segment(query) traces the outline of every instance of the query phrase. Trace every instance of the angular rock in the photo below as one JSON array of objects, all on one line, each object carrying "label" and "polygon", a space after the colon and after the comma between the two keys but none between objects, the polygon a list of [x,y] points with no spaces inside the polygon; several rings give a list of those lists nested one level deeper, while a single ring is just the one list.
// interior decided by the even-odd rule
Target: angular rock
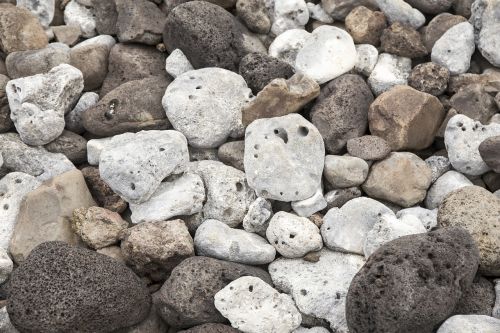
[{"label": "angular rock", "polygon": [[91,92],[87,92],[82,95],[73,109],[65,115],[65,128],[70,131],[79,134],[81,134],[86,131],[83,125],[82,116],[84,112],[96,105],[99,99],[99,95],[95,93]]},{"label": "angular rock", "polygon": [[335,207],[341,208],[344,205],[349,201],[353,199],[357,198],[361,196],[361,190],[357,187],[353,187],[349,188],[339,189],[334,189],[324,195],[324,198],[327,203],[327,211]]},{"label": "angular rock", "polygon": [[453,15],[449,13],[441,13],[433,18],[428,24],[422,34],[423,40],[426,47],[429,52],[431,51],[436,41],[449,29],[455,25],[468,21],[463,16],[457,15]]},{"label": "angular rock", "polygon": [[132,42],[150,45],[156,45],[162,41],[163,28],[166,20],[165,16],[153,2],[145,0],[116,0],[116,9],[118,14],[117,23],[117,36],[120,42]]},{"label": "angular rock", "polygon": [[47,28],[52,21],[54,16],[55,8],[55,0],[48,0],[41,2],[34,0],[20,0],[16,2],[18,7],[23,7],[29,10],[32,14],[36,16],[43,27]]},{"label": "angular rock", "polygon": [[500,38],[498,34],[498,29],[500,26],[500,17],[498,14],[498,8],[499,4],[498,0],[483,0],[472,3],[471,14],[470,22],[474,25],[478,50],[480,51],[484,58],[485,58],[494,66],[500,66],[500,53],[498,49],[498,46],[500,42]]},{"label": "angular rock", "polygon": [[489,167],[496,173],[500,173],[500,135],[496,136],[490,137],[481,142],[478,148],[482,159],[487,165]]},{"label": "angular rock", "polygon": [[440,156],[434,155],[425,160],[426,163],[431,170],[432,174],[432,179],[431,183],[433,183],[440,177],[445,173],[451,169],[451,164],[448,158],[444,156]]},{"label": "angular rock", "polygon": [[174,79],[186,72],[190,71],[194,69],[189,61],[184,54],[180,49],[174,49],[166,59],[166,64],[165,68],[168,74],[172,76]]},{"label": "angular rock", "polygon": [[272,206],[270,202],[263,198],[258,198],[249,205],[248,211],[243,220],[242,224],[244,229],[248,232],[252,232],[264,236],[269,224],[269,221],[273,214]]},{"label": "angular rock", "polygon": [[268,10],[264,1],[258,0],[237,0],[236,3],[236,12],[237,16],[241,19],[248,29],[256,33],[267,34],[270,30],[272,24],[270,14]]},{"label": "angular rock", "polygon": [[271,33],[278,35],[288,30],[298,28],[302,30],[309,20],[309,13],[308,8],[304,0],[284,0],[280,1],[275,1],[272,11],[273,14],[272,19]]},{"label": "angular rock", "polygon": [[127,207],[127,203],[107,185],[101,177],[100,177],[98,168],[92,167],[84,167],[81,171],[85,179],[85,181],[92,196],[99,205],[106,209],[119,213],[123,212]]},{"label": "angular rock", "polygon": [[369,168],[368,164],[365,161],[358,157],[346,156],[326,155],[325,160],[324,175],[327,181],[335,188],[346,188],[361,185],[365,180],[368,174]]},{"label": "angular rock", "polygon": [[347,140],[347,150],[350,155],[365,160],[372,161],[384,159],[391,151],[390,147],[386,140],[378,136],[370,135],[361,136]]},{"label": "angular rock", "polygon": [[72,26],[63,25],[59,26],[52,26],[51,28],[54,34],[54,37],[57,42],[65,44],[69,46],[73,46],[77,43],[81,36],[81,31],[79,26]]},{"label": "angular rock", "polygon": [[423,14],[418,10],[414,8],[406,2],[402,0],[375,0],[376,4],[385,15],[390,23],[396,22],[400,22],[405,25],[409,26],[415,29],[420,28],[425,22],[425,18]]},{"label": "angular rock", "polygon": [[417,58],[424,57],[428,52],[422,41],[420,33],[410,27],[404,25],[398,21],[396,21],[389,27],[384,30],[381,36],[381,47],[384,52],[393,54],[398,56],[412,58]]},{"label": "angular rock", "polygon": [[444,67],[438,65],[431,62],[420,64],[413,68],[411,73],[408,79],[408,85],[419,91],[433,95],[438,96],[444,93],[447,87],[448,82],[450,74],[448,70]]},{"label": "angular rock", "polygon": [[95,16],[95,23],[96,29],[99,34],[116,35],[117,33],[117,23],[118,15],[115,0],[90,0],[91,6],[93,8],[93,12]]},{"label": "angular rock", "polygon": [[428,232],[436,227],[437,227],[437,216],[438,210],[436,209],[431,210],[427,209],[417,206],[413,207],[400,210],[397,212],[396,216],[400,219],[404,218],[404,216],[411,215],[417,217],[424,226]]},{"label": "angular rock", "polygon": [[429,209],[433,209],[438,208],[441,203],[445,198],[448,194],[457,189],[467,186],[474,185],[471,181],[461,173],[454,171],[448,171],[438,178],[428,191],[425,201],[425,206]]},{"label": "angular rock", "polygon": [[[6,250],[2,247],[1,249],[0,247],[0,284],[2,284],[8,279],[10,275],[13,270],[13,263],[8,254]],[[0,328],[2,328],[1,324]]]},{"label": "angular rock", "polygon": [[54,153],[60,153],[66,156],[72,163],[77,164],[81,164],[87,161],[87,141],[81,136],[72,132],[64,130],[60,136],[53,141],[48,144],[44,146],[47,151]]},{"label": "angular rock", "polygon": [[397,85],[406,85],[411,71],[411,59],[403,57],[400,57],[387,53],[380,54],[376,65],[368,78],[367,82],[375,95],[379,95],[384,92]]},{"label": "angular rock", "polygon": [[244,141],[233,141],[231,142],[227,142],[221,145],[218,149],[217,156],[219,160],[225,164],[233,167],[239,170],[244,171]]},{"label": "angular rock", "polygon": [[493,97],[488,92],[483,84],[470,84],[461,88],[451,97],[450,102],[451,107],[456,110],[459,114],[463,114],[475,120],[477,120],[484,124],[487,124],[491,117],[497,113],[497,107]]},{"label": "angular rock", "polygon": [[385,15],[379,11],[373,11],[363,6],[359,6],[350,11],[345,20],[346,30],[350,33],[355,43],[360,44],[370,44],[375,46],[379,45],[381,36],[387,25]]},{"label": "angular rock", "polygon": [[72,25],[80,27],[81,32],[83,37],[88,38],[94,37],[96,34],[96,21],[95,16],[91,8],[81,4],[75,0],[71,0],[64,6],[64,20],[65,24],[70,26]]},{"label": "angular rock", "polygon": [[437,333],[456,333],[479,332],[494,332],[500,330],[500,319],[493,318],[489,316],[483,315],[456,315],[449,318],[441,325],[437,331]]}]

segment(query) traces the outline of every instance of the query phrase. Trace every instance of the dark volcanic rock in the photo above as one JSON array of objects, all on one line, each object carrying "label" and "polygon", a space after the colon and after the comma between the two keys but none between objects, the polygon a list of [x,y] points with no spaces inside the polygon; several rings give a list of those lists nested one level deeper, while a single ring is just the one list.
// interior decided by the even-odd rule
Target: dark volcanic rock
[{"label": "dark volcanic rock", "polygon": [[245,80],[255,94],[263,89],[268,83],[277,78],[283,78],[288,79],[294,74],[294,70],[292,66],[285,62],[265,54],[257,53],[251,53],[244,56],[239,65],[239,73]]},{"label": "dark volcanic rock", "polygon": [[495,301],[496,296],[495,291],[494,284],[487,279],[479,275],[477,275],[469,289],[463,294],[453,314],[471,314],[491,316]]}]

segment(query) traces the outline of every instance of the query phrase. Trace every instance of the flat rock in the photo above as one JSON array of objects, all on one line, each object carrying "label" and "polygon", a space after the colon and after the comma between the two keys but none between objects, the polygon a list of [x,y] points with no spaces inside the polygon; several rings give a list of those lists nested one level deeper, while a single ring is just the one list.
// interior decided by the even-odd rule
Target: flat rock
[{"label": "flat rock", "polygon": [[117,28],[117,36],[120,42],[132,42],[150,45],[156,45],[162,41],[162,34],[166,19],[165,16],[153,2],[145,0],[116,0],[116,8],[118,15],[116,24]]},{"label": "flat rock", "polygon": [[437,331],[437,333],[456,333],[479,332],[494,332],[500,330],[500,319],[499,319],[484,315],[456,315],[449,318],[441,325]]},{"label": "flat rock", "polygon": [[358,6],[351,10],[345,19],[346,30],[350,33],[355,43],[360,44],[370,44],[374,46],[379,45],[381,36],[387,24],[385,15],[379,11],[373,11],[366,7],[362,6]]},{"label": "flat rock", "polygon": [[378,60],[367,81],[371,89],[375,95],[379,95],[384,92],[397,85],[406,85],[409,76],[411,72],[411,59],[386,53],[379,54]]},{"label": "flat rock", "polygon": [[88,188],[92,196],[98,204],[100,206],[111,211],[119,213],[123,212],[127,207],[126,201],[122,199],[119,195],[114,192],[100,176],[98,168],[89,166],[81,169],[83,175]]},{"label": "flat rock", "polygon": [[52,153],[60,153],[67,157],[70,161],[76,165],[84,163],[87,161],[87,140],[81,136],[75,133],[65,130],[64,130],[60,136],[53,141],[49,143],[44,146],[46,150]]},{"label": "flat rock", "polygon": [[446,90],[450,74],[447,68],[433,63],[429,62],[427,63],[419,64],[413,68],[409,77],[408,78],[408,85],[415,89],[420,91],[426,93],[436,96],[442,95]]},{"label": "flat rock", "polygon": [[391,151],[390,147],[386,140],[378,136],[372,135],[367,135],[354,138],[347,140],[347,150],[350,155],[356,157],[369,161],[381,160],[388,156]]},{"label": "flat rock", "polygon": [[445,198],[448,194],[457,189],[467,186],[474,185],[471,181],[461,173],[452,170],[448,171],[438,178],[429,189],[425,201],[425,206],[429,209],[433,209],[438,208],[441,203]]},{"label": "flat rock", "polygon": [[335,188],[346,188],[361,185],[365,180],[368,174],[369,168],[368,164],[361,158],[350,156],[346,156],[326,155],[325,160],[324,175],[327,181]]},{"label": "flat rock", "polygon": [[279,78],[288,79],[294,75],[294,68],[287,63],[279,59],[260,53],[250,53],[242,58],[239,64],[239,73],[245,80],[254,93],[261,91],[267,85],[272,81]]}]

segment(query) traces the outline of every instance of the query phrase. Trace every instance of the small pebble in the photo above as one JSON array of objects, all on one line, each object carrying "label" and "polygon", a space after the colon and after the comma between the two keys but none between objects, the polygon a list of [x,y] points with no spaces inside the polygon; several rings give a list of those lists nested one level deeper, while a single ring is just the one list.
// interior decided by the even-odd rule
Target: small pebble
[{"label": "small pebble", "polygon": [[361,158],[349,156],[344,156],[326,155],[325,160],[324,175],[327,181],[335,188],[346,188],[361,185],[365,180],[368,175],[369,167],[367,163],[363,160]]},{"label": "small pebble", "polygon": [[368,77],[374,69],[378,59],[378,52],[377,48],[372,45],[368,44],[356,44],[357,60],[354,69],[355,71],[360,73]]},{"label": "small pebble", "polygon": [[319,188],[314,195],[309,198],[302,200],[294,201],[290,204],[293,210],[297,215],[304,217],[308,217],[326,208],[327,203],[323,195],[323,192],[321,188]]},{"label": "small pebble", "polygon": [[187,58],[184,54],[181,49],[174,49],[166,59],[166,64],[165,68],[167,73],[175,79],[182,74],[195,69],[193,67]]},{"label": "small pebble", "polygon": [[369,161],[381,160],[388,156],[391,151],[390,147],[386,140],[378,136],[372,135],[367,135],[347,140],[347,150],[350,155],[360,158],[364,160]]},{"label": "small pebble", "polygon": [[379,54],[378,60],[367,81],[371,89],[375,95],[379,95],[384,92],[397,85],[406,85],[409,76],[411,72],[411,59],[404,57],[398,57],[398,56],[386,53]]}]

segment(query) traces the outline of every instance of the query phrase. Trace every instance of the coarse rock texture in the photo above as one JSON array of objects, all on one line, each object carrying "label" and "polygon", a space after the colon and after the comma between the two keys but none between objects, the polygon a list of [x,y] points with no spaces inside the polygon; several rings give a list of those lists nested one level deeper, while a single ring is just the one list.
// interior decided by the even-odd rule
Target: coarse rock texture
[{"label": "coarse rock texture", "polygon": [[426,14],[438,14],[443,12],[447,10],[451,7],[454,2],[453,0],[437,0],[439,1],[431,0],[409,0],[408,3],[412,6]]},{"label": "coarse rock texture", "polygon": [[402,0],[375,0],[376,4],[385,15],[390,23],[398,22],[416,29],[420,28],[425,22],[425,18],[423,14],[418,10],[414,8],[409,4]]},{"label": "coarse rock texture", "polygon": [[260,53],[250,53],[241,59],[239,66],[239,73],[245,80],[254,93],[256,93],[260,91],[273,80],[278,78],[289,79],[294,73],[294,68],[287,63],[279,59]]},{"label": "coarse rock texture", "polygon": [[418,218],[422,224],[423,224],[427,231],[429,231],[437,227],[437,217],[438,209],[429,210],[422,207],[417,206],[409,208],[403,209],[398,211],[396,215],[400,219],[407,215],[412,215]]},{"label": "coarse rock texture", "polygon": [[114,193],[112,189],[107,184],[100,176],[98,168],[93,167],[89,166],[81,169],[83,175],[88,188],[92,196],[99,206],[114,212],[120,213],[124,211],[127,207],[126,201],[121,198],[118,194]]},{"label": "coarse rock texture", "polygon": [[351,35],[355,43],[360,44],[370,44],[376,46],[378,46],[380,42],[380,38],[384,29],[386,28],[387,24],[385,15],[379,11],[373,11],[366,7],[362,6],[357,6],[346,16],[345,21],[346,29]]},{"label": "coarse rock texture", "polygon": [[227,321],[214,306],[214,295],[231,282],[243,276],[255,276],[270,284],[271,280],[269,274],[261,268],[244,265],[201,256],[196,256],[182,261],[173,271],[158,293],[154,294],[154,301],[157,305],[160,316],[171,326],[181,328],[186,328],[207,323],[222,323]]},{"label": "coarse rock texture", "polygon": [[7,252],[4,248],[0,248],[0,285],[4,283],[9,277],[13,269],[13,263],[9,256]]},{"label": "coarse rock texture", "polygon": [[[461,296],[472,283],[479,261],[479,253],[473,239],[463,228],[444,228],[439,230],[417,235],[405,236],[385,244],[376,251],[356,275],[349,288],[346,307],[347,321],[351,332],[392,332],[431,333],[435,326],[451,315]],[[373,283],[368,281],[378,281]]]},{"label": "coarse rock texture", "polygon": [[167,73],[174,78],[186,72],[190,71],[194,69],[189,61],[184,54],[180,49],[174,49],[167,58],[165,68]]},{"label": "coarse rock texture", "polygon": [[437,333],[457,333],[480,332],[495,332],[500,330],[500,319],[499,319],[484,315],[456,315],[449,318],[441,325],[437,331]]},{"label": "coarse rock texture", "polygon": [[382,138],[378,136],[372,135],[367,135],[349,139],[347,142],[347,150],[349,155],[360,158],[367,161],[372,161],[379,160],[383,159],[388,156],[391,151],[391,149],[387,141]]},{"label": "coarse rock texture", "polygon": [[411,59],[405,57],[401,57],[387,53],[383,53],[379,55],[378,60],[367,81],[371,89],[375,95],[379,95],[384,92],[397,85],[406,85],[409,76],[411,72]]},{"label": "coarse rock texture", "polygon": [[417,58],[424,57],[428,53],[426,48],[423,43],[420,33],[408,26],[404,25],[398,21],[396,21],[383,31],[380,39],[381,41],[381,48],[384,52],[393,54],[399,56],[411,58]]},{"label": "coarse rock texture", "polygon": [[212,323],[208,323],[208,324],[199,325],[188,329],[179,331],[178,333],[237,333],[242,332],[229,326],[228,325]]},{"label": "coarse rock texture", "polygon": [[7,310],[11,320],[15,327],[24,332],[35,332],[73,331],[98,333],[108,332],[135,324],[143,320],[148,314],[150,306],[150,296],[146,288],[135,274],[124,265],[108,257],[89,250],[71,246],[61,242],[46,242],[36,247],[28,258],[12,275],[10,285],[10,292]]},{"label": "coarse rock texture", "polygon": [[351,11],[358,6],[365,6],[373,9],[377,7],[375,1],[369,0],[321,0],[322,5],[326,13],[333,17],[334,19],[339,20],[344,20]]},{"label": "coarse rock texture", "polygon": [[365,180],[368,174],[369,168],[368,164],[361,158],[350,156],[346,156],[326,155],[325,159],[324,176],[329,183],[335,188],[346,188],[361,185]]},{"label": "coarse rock texture", "polygon": [[465,17],[458,15],[453,15],[449,13],[444,12],[436,16],[431,20],[429,22],[422,34],[423,40],[426,47],[429,52],[431,51],[436,41],[441,38],[444,33],[452,27],[460,23],[468,21]]},{"label": "coarse rock texture", "polygon": [[354,69],[354,71],[364,75],[369,76],[375,67],[378,60],[378,55],[379,55],[378,51],[376,47],[370,44],[358,44],[356,46],[357,56],[357,60]]},{"label": "coarse rock texture", "polygon": [[247,127],[245,137],[245,146],[244,165],[249,186],[256,191],[257,195],[264,198],[286,201],[294,201],[306,199],[315,194],[321,183],[321,176],[323,171],[324,145],[320,133],[315,126],[298,114],[290,114],[285,116],[265,119],[259,119],[253,122]]},{"label": "coarse rock texture", "polygon": [[7,312],[7,308],[8,307],[4,306],[0,309],[0,329],[5,333],[19,333],[19,332],[13,325],[10,320],[9,316]]},{"label": "coarse rock texture", "polygon": [[477,46],[483,57],[487,59],[493,66],[500,66],[500,52],[497,47],[500,45],[500,38],[498,34],[498,30],[500,26],[500,17],[498,14],[498,7],[500,3],[496,0],[482,0],[473,2],[471,9],[471,16],[470,20],[475,29]]},{"label": "coarse rock texture", "polygon": [[481,142],[478,148],[480,153],[481,157],[488,167],[490,167],[495,173],[500,173],[500,135],[490,137]]},{"label": "coarse rock texture", "polygon": [[52,21],[54,16],[55,10],[55,0],[46,0],[41,2],[34,0],[17,0],[16,2],[18,7],[23,7],[27,9],[36,16],[39,21],[44,28],[47,28]]},{"label": "coarse rock texture", "polygon": [[425,206],[429,209],[433,209],[438,208],[441,203],[445,198],[448,194],[457,189],[467,186],[474,185],[467,177],[460,173],[452,170],[445,173],[437,179],[429,189],[425,201]]},{"label": "coarse rock texture", "polygon": [[266,199],[258,197],[255,201],[250,204],[248,211],[243,220],[242,226],[246,231],[256,233],[262,236],[265,236],[265,233],[269,224],[269,221],[273,214],[272,206],[270,201]]},{"label": "coarse rock texture", "polygon": [[288,30],[296,28],[303,29],[307,23],[309,19],[309,13],[308,8],[304,0],[286,0],[284,1],[274,1],[273,15],[272,20],[271,31],[274,35],[278,35]]},{"label": "coarse rock texture", "polygon": [[438,96],[444,93],[447,87],[448,82],[450,75],[449,71],[446,68],[431,62],[427,62],[416,66],[412,70],[410,75],[408,78],[408,85],[419,91],[433,95]]},{"label": "coarse rock texture", "polygon": [[112,333],[163,333],[167,332],[169,328],[165,322],[161,318],[157,312],[156,306],[153,303],[150,308],[149,314],[144,320],[137,324],[132,326],[115,331]]},{"label": "coarse rock texture", "polygon": [[12,128],[13,124],[10,118],[10,110],[7,96],[6,92],[6,88],[7,84],[10,79],[6,75],[0,74],[0,133],[5,132]]},{"label": "coarse rock texture", "polygon": [[460,227],[466,229],[473,237],[479,249],[481,257],[479,270],[484,275],[498,276],[500,273],[500,220],[498,219],[500,212],[500,199],[487,190],[477,186],[466,186],[451,192],[443,201],[439,207],[438,216],[438,222],[440,227]]},{"label": "coarse rock texture", "polygon": [[96,20],[93,12],[91,8],[79,3],[79,1],[75,0],[71,0],[67,2],[64,8],[64,21],[66,25],[71,26],[78,26],[80,29],[83,37],[88,38],[94,37],[96,34]]},{"label": "coarse rock texture", "polygon": [[470,288],[463,294],[461,299],[455,309],[454,314],[470,314],[491,316],[495,301],[496,296],[495,294],[494,283],[478,274],[477,274]]},{"label": "coarse rock texture", "polygon": [[469,84],[459,89],[450,99],[450,105],[459,113],[467,116],[484,124],[487,124],[491,117],[495,115],[498,110],[494,98],[489,94],[487,89],[484,84]]},{"label": "coarse rock texture", "polygon": [[150,45],[156,45],[162,41],[162,37],[163,29],[165,25],[166,17],[153,2],[146,0],[115,0],[117,13],[118,15],[116,24],[117,30],[117,36],[120,42],[132,42]]},{"label": "coarse rock texture", "polygon": [[265,2],[260,0],[237,0],[236,3],[236,14],[238,18],[240,18],[248,29],[256,33],[263,34],[267,34],[270,30],[272,23],[271,16]]},{"label": "coarse rock texture", "polygon": [[269,48],[269,55],[284,61],[295,67],[295,61],[298,53],[304,46],[307,41],[311,38],[311,34],[303,29],[290,29],[276,37],[270,45]]},{"label": "coarse rock texture", "polygon": [[60,26],[53,26],[51,27],[53,34],[54,32],[54,37],[57,42],[65,44],[69,46],[73,46],[77,43],[81,36],[81,30],[79,26],[72,26],[62,25]]},{"label": "coarse rock texture", "polygon": [[52,153],[60,153],[67,157],[72,163],[77,164],[81,164],[87,162],[87,141],[81,136],[75,133],[65,130],[64,130],[59,137],[44,146],[46,150]]},{"label": "coarse rock texture", "polygon": [[349,201],[356,198],[361,197],[361,190],[357,187],[350,187],[352,188],[338,189],[334,189],[324,194],[324,198],[327,203],[326,209],[329,210],[332,208],[336,207],[340,208]]},{"label": "coarse rock texture", "polygon": [[432,172],[432,180],[431,182],[433,183],[440,177],[445,173],[451,169],[451,164],[447,156],[432,155],[434,156],[431,156],[425,160],[426,164],[428,165]]}]

